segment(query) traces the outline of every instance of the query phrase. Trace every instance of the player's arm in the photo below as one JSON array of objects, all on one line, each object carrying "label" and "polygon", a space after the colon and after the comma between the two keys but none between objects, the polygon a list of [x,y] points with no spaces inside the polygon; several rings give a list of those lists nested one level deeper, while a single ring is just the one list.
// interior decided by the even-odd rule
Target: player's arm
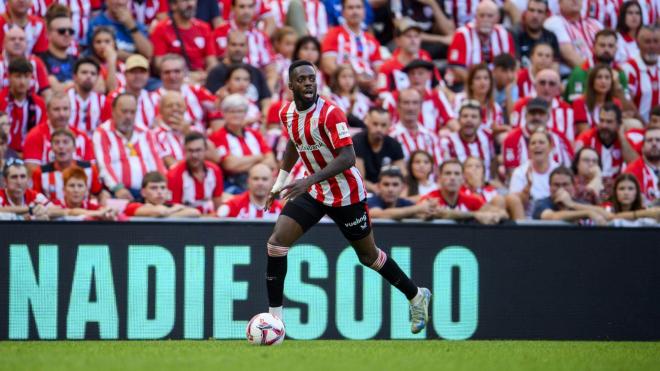
[{"label": "player's arm", "polygon": [[281,163],[281,167],[277,179],[270,192],[269,196],[263,210],[269,210],[273,202],[286,184],[290,171],[298,160],[299,154],[292,140],[288,140],[286,148]]}]

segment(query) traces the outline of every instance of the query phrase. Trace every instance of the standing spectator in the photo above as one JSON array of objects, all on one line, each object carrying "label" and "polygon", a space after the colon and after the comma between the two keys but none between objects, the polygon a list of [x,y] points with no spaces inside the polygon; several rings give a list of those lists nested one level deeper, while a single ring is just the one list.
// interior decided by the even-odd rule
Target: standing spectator
[{"label": "standing spectator", "polygon": [[7,0],[7,4],[6,13],[0,15],[0,44],[4,41],[5,34],[12,25],[18,26],[25,31],[27,46],[27,50],[26,55],[44,53],[48,48],[48,42],[46,29],[46,25],[41,16],[33,15],[28,13],[33,2],[22,0]]},{"label": "standing spectator", "polygon": [[3,171],[3,175],[5,182],[5,187],[0,190],[0,212],[7,212],[25,216],[26,220],[45,220],[65,215],[62,209],[54,205],[43,195],[29,188],[29,184],[28,171],[23,161],[19,159],[11,159],[4,164]]},{"label": "standing spectator", "polygon": [[48,77],[48,73],[44,64],[41,59],[33,55],[28,55],[27,51],[26,36],[24,31],[20,28],[11,24],[5,34],[3,45],[3,57],[0,63],[0,74],[2,78],[0,82],[0,89],[9,86],[8,75],[8,66],[11,61],[18,58],[26,58],[32,65],[34,73],[30,82],[30,93],[35,93],[47,99],[50,94],[50,86]]},{"label": "standing spectator", "polygon": [[392,11],[394,14],[394,23],[407,22],[413,22],[420,27],[422,40],[424,41],[423,48],[431,53],[435,59],[445,58],[446,47],[451,41],[451,35],[455,32],[456,24],[450,20],[444,12],[440,1],[417,1],[395,0],[391,2]]},{"label": "standing spectator", "polygon": [[376,73],[383,61],[380,52],[380,43],[371,33],[363,31],[361,24],[365,18],[365,8],[362,0],[343,0],[342,5],[342,14],[345,20],[344,25],[332,27],[324,38],[322,44],[323,55],[321,63],[322,71],[329,76],[333,74],[339,65],[347,63],[351,65],[358,75],[358,86],[368,92],[373,93],[376,89]]},{"label": "standing spectator", "polygon": [[11,61],[8,66],[9,76],[9,85],[0,91],[0,111],[6,112],[9,117],[9,147],[19,153],[23,151],[23,145],[28,132],[42,122],[46,117],[46,108],[43,99],[33,93],[30,93],[30,82],[33,77],[33,65],[25,58],[20,57]]},{"label": "standing spectator", "polygon": [[69,126],[76,128],[79,131],[91,135],[101,122],[101,112],[105,102],[105,95],[95,92],[94,88],[99,77],[100,68],[97,62],[90,58],[79,58],[74,65],[74,85],[67,92],[71,105],[71,114]]},{"label": "standing spectator", "polygon": [[363,127],[367,113],[372,105],[370,98],[360,92],[357,83],[357,76],[350,64],[345,64],[337,67],[330,80],[330,88],[332,93],[329,98],[347,115],[349,126],[356,127]]},{"label": "standing spectator", "polygon": [[157,24],[154,29],[151,37],[154,47],[155,65],[159,66],[162,57],[170,53],[182,55],[191,73],[191,80],[199,82],[206,81],[206,72],[217,64],[215,47],[211,29],[206,23],[194,17],[197,4],[197,0],[170,0],[171,16]]},{"label": "standing spectator", "polygon": [[439,140],[436,134],[425,128],[423,124],[418,121],[422,106],[422,96],[417,90],[410,88],[399,92],[397,107],[399,122],[395,124],[389,135],[394,138],[402,145],[402,149],[404,153],[404,158],[408,159],[412,153],[417,150],[423,150],[429,153],[433,156],[435,164],[441,164],[443,159]]},{"label": "standing spectator", "polygon": [[627,75],[628,83],[628,91],[640,114],[645,123],[648,123],[651,109],[660,103],[660,94],[657,93],[660,89],[660,67],[658,64],[658,45],[660,41],[654,30],[647,26],[642,26],[639,31],[637,37],[637,43],[639,47],[639,53],[628,60],[623,66],[623,68]]},{"label": "standing spectator", "polygon": [[367,191],[376,192],[378,179],[382,168],[386,166],[393,166],[403,170],[404,166],[404,156],[401,148],[401,144],[393,138],[388,136],[392,124],[390,115],[385,109],[375,107],[370,109],[365,120],[366,126],[366,130],[356,134],[353,138],[353,144],[356,155],[356,168],[363,174]]},{"label": "standing spectator", "polygon": [[117,41],[117,45],[119,50],[118,55],[120,60],[126,60],[131,54],[136,53],[141,54],[147,58],[151,58],[153,53],[153,47],[148,38],[148,34],[147,29],[144,24],[136,20],[131,13],[129,0],[106,0],[106,10],[101,13],[90,21],[86,40],[82,45],[90,47],[92,43],[92,36],[95,28],[99,26],[109,26],[114,29]]},{"label": "standing spectator", "polygon": [[416,204],[404,198],[400,197],[404,187],[404,178],[401,170],[397,167],[386,167],[380,172],[377,184],[377,192],[372,196],[367,199],[368,210],[370,218],[383,219],[391,219],[398,220],[406,218],[414,218],[429,219],[434,213],[438,203],[436,199],[428,199],[418,204]]},{"label": "standing spectator", "polygon": [[196,132],[192,132],[185,136],[185,160],[180,161],[170,169],[167,176],[168,180],[168,187],[172,193],[171,202],[197,208],[203,214],[212,214],[220,207],[223,191],[223,176],[219,167],[211,162],[204,160],[207,150],[207,141],[203,134]]},{"label": "standing spectator", "polygon": [[642,25],[642,10],[638,1],[625,1],[621,6],[617,25],[616,29],[617,33],[617,51],[615,59],[618,63],[624,63],[631,58],[635,57],[639,52],[639,48],[637,44],[637,35]]},{"label": "standing spectator", "polygon": [[599,113],[605,103],[613,103],[621,107],[620,93],[613,80],[613,70],[607,65],[600,64],[591,69],[588,79],[585,94],[574,100],[572,104],[575,116],[575,126],[578,134],[596,125],[599,119]]},{"label": "standing spectator", "polygon": [[547,44],[551,49],[553,56],[560,56],[559,44],[556,35],[543,27],[545,21],[550,14],[547,0],[528,0],[527,7],[522,16],[522,24],[516,27],[513,32],[515,43],[517,56],[521,62],[521,67],[526,68],[530,67],[532,53],[535,46],[540,43]]},{"label": "standing spectator", "polygon": [[223,217],[230,217],[242,219],[261,219],[272,220],[276,219],[282,210],[282,206],[279,201],[275,200],[268,210],[264,210],[272,186],[274,182],[273,172],[273,168],[262,164],[256,164],[248,170],[247,191],[246,191],[231,198],[221,205],[217,212],[218,216]]},{"label": "standing spectator", "polygon": [[93,138],[95,152],[101,175],[105,184],[115,197],[130,200],[138,196],[144,175],[148,172],[153,171],[166,172],[161,159],[168,154],[163,152],[150,132],[135,125],[135,118],[137,107],[137,100],[134,96],[127,93],[117,95],[113,103],[112,119],[101,124],[94,133]]},{"label": "standing spectator", "polygon": [[87,173],[81,168],[73,166],[64,170],[61,175],[64,198],[61,200],[53,200],[54,204],[61,207],[65,211],[67,216],[79,216],[89,220],[107,220],[111,221],[116,220],[116,211],[107,207],[102,207],[97,203],[88,197],[89,181]]},{"label": "standing spectator", "polygon": [[515,48],[512,36],[502,25],[496,24],[498,20],[498,6],[490,0],[480,2],[477,8],[475,22],[458,28],[449,47],[447,60],[449,67],[450,77],[445,76],[449,85],[461,84],[467,80],[467,69],[474,64],[486,63],[491,64],[497,55],[504,53],[514,53]]},{"label": "standing spectator", "polygon": [[554,15],[548,18],[544,23],[544,28],[554,33],[557,37],[559,43],[560,53],[563,61],[571,68],[580,66],[584,63],[592,58],[592,51],[594,44],[596,33],[604,27],[597,20],[583,16],[581,13],[582,2],[586,0],[559,0],[560,14]]},{"label": "standing spectator", "polygon": [[168,91],[161,99],[159,107],[159,115],[155,121],[154,128],[151,130],[159,146],[163,148],[169,155],[163,158],[163,162],[166,168],[171,168],[171,166],[185,158],[184,145],[185,136],[193,131],[203,132],[205,128],[197,126],[193,127],[190,123],[184,120],[184,116],[186,108],[184,98],[179,92],[173,91]]},{"label": "standing spectator", "polygon": [[650,205],[660,197],[660,128],[648,128],[645,133],[642,151],[642,156],[628,165],[624,172],[635,175],[640,185],[643,196],[645,201],[645,205]]},{"label": "standing spectator", "polygon": [[503,110],[501,106],[495,102],[494,94],[495,86],[492,73],[486,64],[478,64],[471,66],[468,70],[467,79],[465,85],[465,92],[456,94],[454,101],[454,110],[458,111],[464,101],[469,100],[473,100],[479,103],[480,109],[481,128],[485,129],[496,135],[510,128],[504,126]]},{"label": "standing spectator", "polygon": [[660,217],[660,207],[645,208],[643,204],[643,199],[639,183],[634,175],[630,174],[620,174],[616,179],[614,183],[611,201],[604,204],[605,210],[613,214],[612,219],[636,220],[642,218],[651,218],[657,221]]},{"label": "standing spectator", "polygon": [[417,150],[412,152],[407,163],[407,175],[405,180],[406,188],[404,191],[404,197],[413,202],[417,202],[421,197],[437,189],[434,172],[435,164],[433,157],[427,152],[421,150]]},{"label": "standing spectator", "polygon": [[147,217],[160,218],[177,217],[182,218],[199,217],[201,213],[195,208],[189,207],[176,203],[169,206],[166,203],[168,202],[167,198],[168,190],[166,177],[159,172],[153,171],[145,174],[141,184],[141,189],[140,193],[145,203],[133,202],[129,203],[124,210],[124,214],[129,217]]},{"label": "standing spectator", "polygon": [[94,161],[93,146],[88,136],[84,133],[79,131],[74,127],[69,127],[69,123],[71,112],[69,98],[61,93],[50,98],[46,105],[47,119],[30,130],[26,137],[25,141],[23,157],[29,170],[33,171],[40,166],[50,162],[54,160],[55,156],[54,150],[51,146],[51,137],[54,132],[58,130],[70,130],[73,137],[74,152],[73,157],[76,160]]},{"label": "standing spectator", "polygon": [[74,43],[75,29],[70,14],[70,10],[65,5],[55,4],[50,7],[46,17],[46,21],[49,41],[48,50],[38,56],[44,61],[49,75],[48,80],[53,89],[59,91],[65,90],[72,86],[73,72],[73,68],[76,58],[71,52],[71,48]]},{"label": "standing spectator", "polygon": [[532,48],[529,59],[529,63],[527,67],[522,68],[518,71],[517,84],[520,97],[531,97],[536,96],[536,91],[534,87],[535,83],[535,77],[540,71],[548,69],[553,69],[555,58],[552,47],[548,43],[542,42],[538,42]]},{"label": "standing spectator", "polygon": [[610,101],[603,104],[599,113],[600,118],[595,126],[579,135],[575,142],[576,150],[585,147],[594,149],[600,157],[602,164],[602,176],[613,180],[621,171],[624,160],[622,150],[622,139],[621,137],[624,133],[620,130],[622,123],[622,114],[621,109],[617,105]]},{"label": "standing spectator", "polygon": [[96,166],[90,162],[77,158],[76,151],[76,137],[69,129],[61,128],[53,131],[49,141],[48,145],[52,152],[52,159],[35,168],[32,173],[33,190],[43,194],[48,198],[53,201],[57,200],[64,201],[65,183],[63,179],[63,172],[68,169],[74,167],[81,169],[86,175],[87,190],[91,191],[91,193],[100,203],[104,203],[109,194],[103,189]]},{"label": "standing spectator", "polygon": [[114,29],[108,26],[97,26],[92,33],[91,45],[89,49],[89,57],[94,60],[99,64],[99,74],[101,78],[98,80],[95,90],[99,92],[110,92],[121,87],[125,84],[124,68],[125,66],[123,61],[118,59],[118,51],[117,42]]}]

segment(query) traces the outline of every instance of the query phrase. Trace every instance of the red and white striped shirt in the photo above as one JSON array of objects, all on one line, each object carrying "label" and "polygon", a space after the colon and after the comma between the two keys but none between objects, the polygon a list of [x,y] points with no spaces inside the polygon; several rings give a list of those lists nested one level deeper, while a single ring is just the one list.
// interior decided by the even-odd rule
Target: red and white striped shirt
[{"label": "red and white striped shirt", "polygon": [[638,159],[628,165],[624,172],[635,175],[640,185],[641,191],[647,206],[660,197],[660,177],[657,169],[655,169],[645,161],[642,155]]},{"label": "red and white striped shirt", "polygon": [[402,123],[399,122],[394,125],[389,135],[397,140],[401,144],[405,159],[408,160],[413,152],[419,150],[425,151],[433,157],[435,166],[443,163],[443,155],[438,136],[434,133],[427,129],[419,122],[416,129],[414,132],[405,127]]},{"label": "red and white striped shirt", "polygon": [[[23,29],[25,32],[27,46],[26,55],[42,53],[48,51],[48,43],[46,25],[44,21],[40,16],[28,15],[28,22]],[[9,13],[5,13],[0,16],[0,45],[3,45],[5,33],[8,31],[13,24]]]},{"label": "red and white striped shirt", "polygon": [[231,217],[250,220],[257,219],[273,220],[277,218],[283,208],[280,202],[276,200],[268,211],[264,211],[262,205],[256,205],[251,202],[248,191],[231,198],[218,209],[218,216],[223,217]]},{"label": "red and white striped shirt", "polygon": [[623,161],[623,157],[621,149],[621,144],[618,138],[615,141],[611,146],[607,147],[603,145],[598,134],[598,128],[594,127],[581,133],[576,140],[576,148],[586,147],[594,149],[599,154],[602,166],[602,177],[613,178],[620,174]]},{"label": "red and white striped shirt", "polygon": [[461,27],[474,20],[476,14],[476,10],[480,0],[444,0],[442,1],[446,16],[453,21],[456,27]]},{"label": "red and white striped shirt", "polygon": [[379,41],[370,33],[362,31],[358,34],[356,34],[345,26],[337,26],[331,28],[328,33],[324,38],[322,44],[322,50],[323,56],[335,56],[337,65],[346,64],[350,64],[357,74],[366,74],[375,77],[377,68],[382,61]]},{"label": "red and white striped shirt", "polygon": [[0,189],[0,207],[25,206],[27,206],[33,203],[44,205],[48,205],[49,201],[44,195],[35,191],[31,189],[26,189],[23,197],[22,204],[14,204],[8,196],[7,197],[6,189]]},{"label": "red and white striped shirt", "polygon": [[209,140],[215,144],[221,161],[228,155],[240,157],[271,153],[272,151],[261,134],[257,131],[249,127],[243,128],[241,137],[223,127],[209,136]]},{"label": "red and white striped shirt", "polygon": [[[559,98],[554,98],[551,103],[550,112],[551,115],[550,120],[547,124],[547,128],[560,134],[572,143],[575,138],[574,121],[575,121],[574,112],[572,106]],[[526,105],[533,98],[528,96],[518,100],[514,106],[514,112],[512,113],[510,122],[513,127],[526,127]]]},{"label": "red and white striped shirt", "polygon": [[166,152],[170,154],[177,162],[185,159],[185,154],[184,143],[185,135],[182,133],[174,130],[160,120],[159,121],[154,129],[150,129],[160,147]]},{"label": "red and white striped shirt", "polygon": [[131,138],[126,138],[116,129],[113,121],[109,120],[101,124],[94,133],[93,138],[94,149],[100,172],[105,184],[111,189],[121,184],[128,188],[140,189],[143,176],[149,171],[159,171],[165,175],[166,171],[161,159],[169,154],[160,147],[151,133],[138,127],[134,128]]},{"label": "red and white striped shirt", "polygon": [[[53,130],[48,122],[43,122],[31,130],[27,135],[25,140],[23,157],[26,162],[39,165],[46,164],[55,160],[55,156],[52,151],[51,142],[51,137]],[[75,136],[75,147],[74,159],[94,162],[94,157],[93,146],[91,141],[87,135],[74,128],[69,128]]]},{"label": "red and white striped shirt", "polygon": [[489,202],[499,195],[498,189],[490,185],[486,185],[474,191],[469,188],[464,184],[461,188],[459,192],[472,196],[474,196],[482,200],[484,204]]},{"label": "red and white striped shirt", "polygon": [[[302,2],[305,12],[305,18],[307,31],[309,35],[319,38],[323,37],[328,32],[328,18],[325,6],[320,0],[306,0]],[[274,17],[276,25],[279,28],[286,25],[287,16],[290,0],[267,0],[265,1],[271,10],[270,14]]]},{"label": "red and white striped shirt", "polygon": [[145,25],[149,27],[159,13],[167,13],[169,10],[168,0],[151,0],[135,1],[131,0],[130,5],[133,15],[136,21]]},{"label": "red and white striped shirt", "polygon": [[105,94],[100,94],[94,91],[90,92],[87,99],[83,99],[76,91],[74,87],[70,87],[67,91],[71,107],[71,116],[69,122],[69,126],[73,127],[89,135],[92,135],[94,131],[100,124],[102,122],[101,115],[105,102]]},{"label": "red and white striped shirt", "polygon": [[[53,0],[32,0],[32,5],[28,12],[29,15],[34,15],[40,17],[45,17],[48,6],[52,4]],[[8,0],[0,1],[0,13],[4,13],[7,12],[7,4],[6,4]]]},{"label": "red and white striped shirt", "polygon": [[[144,89],[142,89],[137,100],[137,107],[135,121],[136,126],[140,126],[144,129],[151,128],[154,124],[155,119],[157,115],[157,100],[154,100],[154,96]],[[101,117],[102,122],[112,119],[112,104],[115,98],[121,93],[127,92],[125,88],[121,88],[108,94],[103,109]]]},{"label": "red and white striped shirt", "polygon": [[639,54],[639,48],[635,39],[635,38],[628,34],[617,33],[617,50],[615,58],[616,63],[620,65],[626,62],[630,59]]},{"label": "red and white striped shirt", "polygon": [[534,86],[534,78],[530,70],[531,67],[522,68],[518,71],[517,78],[517,83],[519,95],[521,97],[536,97],[536,92]]},{"label": "red and white striped shirt", "polygon": [[330,98],[341,110],[347,114],[349,113],[361,120],[364,120],[369,110],[373,105],[372,101],[365,95],[358,91],[355,94],[355,101],[353,102],[351,108],[351,99],[347,96],[340,96],[334,93],[331,94]]},{"label": "red and white striped shirt", "polygon": [[[38,94],[42,91],[50,87],[50,84],[48,78],[48,71],[43,61],[34,55],[30,55],[28,58],[33,67],[33,75],[30,84],[30,92]],[[5,56],[0,63],[0,77],[2,78],[0,81],[0,89],[2,89],[9,86],[9,70],[8,72],[9,61],[7,57]]]},{"label": "red and white striped shirt", "polygon": [[[472,22],[457,29],[455,33],[448,51],[448,64],[463,67],[469,67],[475,64],[484,63],[491,63],[496,56],[502,54],[511,54],[515,53],[515,45],[511,34],[501,25],[495,25],[490,37],[490,45],[486,50],[481,42],[475,25]],[[484,51],[489,52],[484,56]]]},{"label": "red and white striped shirt", "polygon": [[167,173],[168,187],[172,194],[171,202],[197,208],[204,214],[210,214],[215,212],[214,199],[222,196],[223,192],[223,177],[222,172],[218,166],[208,161],[204,161],[205,171],[204,179],[200,181],[191,174],[185,160],[177,163]]},{"label": "red and white striped shirt", "polygon": [[544,23],[544,28],[552,32],[556,35],[559,44],[564,44],[568,43],[572,44],[578,54],[585,59],[592,59],[592,52],[595,40],[595,34],[604,27],[596,20],[584,17],[577,21],[569,21],[561,15],[556,15],[547,19]]},{"label": "red and white striped shirt", "polygon": [[[255,22],[271,15],[271,9],[269,6],[269,2],[262,0],[254,0],[254,7],[255,10],[254,19]],[[221,15],[224,20],[228,21],[233,18],[232,5],[232,0],[217,0]]]},{"label": "red and white striped shirt", "polygon": [[[217,112],[214,111],[214,107],[216,98],[212,93],[202,86],[198,85],[182,84],[180,92],[183,96],[187,109],[184,115],[184,119],[196,126],[206,127],[207,121],[217,117]],[[160,99],[169,91],[162,87],[151,93],[151,100],[157,107]]]},{"label": "red and white striped shirt", "polygon": [[622,67],[628,79],[628,91],[640,114],[644,121],[648,122],[650,118],[650,113],[651,109],[660,103],[660,65],[657,63],[649,65],[644,62],[639,54],[638,54],[626,62]]},{"label": "red and white striped shirt", "polygon": [[0,111],[6,112],[9,118],[10,125],[8,139],[8,146],[18,152],[22,152],[24,144],[28,131],[46,119],[46,107],[42,98],[34,94],[28,94],[28,97],[20,102],[15,101],[10,95],[8,86],[0,91]]},{"label": "red and white striped shirt", "polygon": [[495,153],[494,144],[491,136],[486,131],[479,129],[476,133],[476,138],[471,142],[464,140],[461,136],[459,132],[453,132],[448,135],[440,138],[440,142],[445,158],[453,158],[458,160],[462,163],[469,157],[475,157],[483,160],[486,171],[486,179],[490,179],[490,165]]},{"label": "red and white striped shirt", "polygon": [[[32,175],[33,189],[43,194],[52,201],[57,201],[64,202],[64,193],[63,168],[59,168],[56,163],[52,162],[41,166],[34,171]],[[96,166],[84,161],[77,161],[70,165],[83,169],[87,176],[87,186],[89,194],[98,195],[103,189]]]},{"label": "red and white striped shirt", "polygon": [[[575,123],[587,123],[589,127],[594,127],[599,121],[601,105],[596,104],[593,110],[589,110],[584,96],[580,96],[572,102],[572,106],[574,111]],[[613,98],[613,102],[621,108],[622,104],[618,98]]]},{"label": "red and white striped shirt", "polygon": [[[424,93],[421,110],[420,109],[419,120],[424,126],[428,130],[437,135],[440,130],[452,119],[456,117],[454,110],[450,101],[442,90],[437,89],[427,89]],[[397,101],[399,92],[395,91],[391,94],[383,94],[383,107],[389,111],[394,121],[398,119]]]},{"label": "red and white striped shirt", "polygon": [[[316,103],[304,111],[298,111],[293,102],[285,103],[280,112],[280,122],[283,130],[295,145],[306,168],[308,174],[313,174],[324,168],[338,156],[338,149],[342,147],[352,145],[352,140],[348,126],[346,117],[342,111],[333,104],[318,96]],[[362,202],[366,197],[366,189],[362,178],[357,168],[353,166],[337,175],[315,184],[308,191],[311,197],[328,206],[335,207],[345,206]]]},{"label": "red and white striped shirt", "polygon": [[477,211],[482,208],[485,203],[480,197],[459,191],[457,199],[454,205],[449,204],[445,199],[442,194],[441,190],[437,189],[425,195],[421,198],[419,202],[429,199],[436,199],[438,202],[438,206],[444,209],[448,209],[460,211]]},{"label": "red and white striped shirt", "polygon": [[[273,62],[274,54],[269,38],[266,34],[258,29],[254,25],[248,30],[244,32],[247,37],[248,47],[248,51],[244,61],[245,63],[261,68]],[[228,35],[231,30],[239,30],[233,19],[219,27],[213,32],[213,39],[216,43],[216,50],[218,57],[223,57],[226,50]]]},{"label": "red and white striped shirt", "polygon": [[623,0],[583,0],[587,8],[587,17],[592,18],[600,22],[606,28],[614,29],[617,27],[619,10]]},{"label": "red and white striped shirt", "polygon": [[[399,61],[398,57],[400,53],[400,49],[396,48],[394,51],[391,58],[385,61],[378,70],[378,90],[379,94],[386,94],[395,91],[399,91],[408,88],[410,84],[408,76],[403,70],[405,66]],[[421,48],[419,52],[415,58],[427,61],[432,61],[430,54]],[[435,68],[434,73],[435,77],[439,82],[441,79],[439,71]],[[431,88],[430,83],[428,88]]]},{"label": "red and white striped shirt", "polygon": [[[506,136],[502,145],[502,151],[504,158],[504,165],[506,169],[514,169],[527,163],[529,159],[528,146],[529,135],[524,127],[511,130]],[[552,140],[552,146],[551,159],[553,163],[559,164],[567,167],[571,166],[574,152],[571,143],[563,136],[552,131],[550,133]]]}]

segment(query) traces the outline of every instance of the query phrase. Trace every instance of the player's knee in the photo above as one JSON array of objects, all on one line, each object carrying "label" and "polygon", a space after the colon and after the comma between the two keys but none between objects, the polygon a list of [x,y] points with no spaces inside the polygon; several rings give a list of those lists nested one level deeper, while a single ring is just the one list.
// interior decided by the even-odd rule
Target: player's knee
[{"label": "player's knee", "polygon": [[361,264],[368,267],[371,267],[377,259],[378,258],[378,254],[377,253],[375,254],[371,252],[361,252],[357,253],[358,258]]},{"label": "player's knee", "polygon": [[283,257],[287,255],[290,247],[285,245],[285,244],[280,243],[277,239],[270,238],[267,244],[267,255],[273,257]]}]

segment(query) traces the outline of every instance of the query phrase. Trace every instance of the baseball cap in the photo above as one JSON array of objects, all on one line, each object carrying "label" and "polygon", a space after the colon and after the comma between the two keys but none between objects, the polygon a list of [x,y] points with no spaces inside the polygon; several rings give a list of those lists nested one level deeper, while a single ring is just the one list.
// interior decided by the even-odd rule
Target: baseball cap
[{"label": "baseball cap", "polygon": [[415,59],[409,63],[403,68],[403,72],[408,73],[410,70],[418,68],[424,68],[433,72],[435,65],[431,62],[419,59]]},{"label": "baseball cap", "polygon": [[397,35],[401,35],[411,29],[417,29],[419,32],[423,32],[423,30],[418,23],[417,23],[410,18],[408,17],[403,17],[397,22],[396,23],[396,27]]},{"label": "baseball cap", "polygon": [[533,110],[538,111],[542,111],[546,113],[549,111],[549,104],[544,100],[540,98],[533,98],[528,102],[526,107],[527,111],[531,111]]},{"label": "baseball cap", "polygon": [[134,54],[130,56],[129,56],[126,62],[125,66],[125,70],[128,71],[135,68],[140,68],[144,69],[148,71],[149,69],[149,63],[147,59],[143,56],[139,54]]}]

